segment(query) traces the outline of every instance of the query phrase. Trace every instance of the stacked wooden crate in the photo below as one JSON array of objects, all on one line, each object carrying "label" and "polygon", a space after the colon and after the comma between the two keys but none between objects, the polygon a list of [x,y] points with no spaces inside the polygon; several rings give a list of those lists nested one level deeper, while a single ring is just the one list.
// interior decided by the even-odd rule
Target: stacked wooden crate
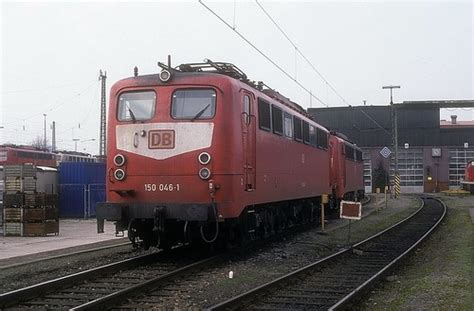
[{"label": "stacked wooden crate", "polygon": [[22,208],[24,200],[24,194],[20,193],[12,193],[7,190],[4,193],[3,203],[4,207],[3,210],[4,232],[4,236],[21,236],[23,232],[23,210]]},{"label": "stacked wooden crate", "polygon": [[4,186],[4,182],[3,177],[0,181],[0,234],[4,235],[3,234],[4,230],[3,229],[3,200]]},{"label": "stacked wooden crate", "polygon": [[58,198],[56,194],[36,193],[36,167],[32,165],[7,165],[4,167],[5,177],[4,210],[4,235],[11,235],[36,236],[44,236],[48,234],[59,234],[58,202]]},{"label": "stacked wooden crate", "polygon": [[23,211],[23,217],[24,223],[23,232],[25,236],[41,236],[54,233],[55,234],[59,234],[59,218],[57,206],[57,195],[40,193],[27,194],[25,196],[25,203]]}]

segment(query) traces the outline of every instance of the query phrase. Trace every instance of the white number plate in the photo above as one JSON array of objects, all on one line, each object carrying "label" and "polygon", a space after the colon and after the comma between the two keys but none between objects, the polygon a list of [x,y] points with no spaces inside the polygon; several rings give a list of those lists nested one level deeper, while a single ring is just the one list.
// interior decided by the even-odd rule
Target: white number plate
[{"label": "white number plate", "polygon": [[148,184],[144,184],[144,188],[145,192],[154,192],[158,191],[163,192],[167,192],[180,191],[180,184],[171,184],[173,183],[166,184],[162,184],[146,183]]}]

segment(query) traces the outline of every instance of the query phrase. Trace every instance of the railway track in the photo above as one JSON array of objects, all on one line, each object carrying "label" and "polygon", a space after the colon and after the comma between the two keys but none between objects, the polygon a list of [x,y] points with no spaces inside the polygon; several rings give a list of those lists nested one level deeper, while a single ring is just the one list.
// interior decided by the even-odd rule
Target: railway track
[{"label": "railway track", "polygon": [[373,236],[346,249],[325,258],[282,277],[212,307],[208,310],[332,310],[347,308],[349,304],[361,296],[376,280],[387,272],[431,233],[443,219],[446,213],[446,206],[442,202],[432,198],[422,198],[423,202],[422,207],[408,218]]},{"label": "railway track", "polygon": [[[208,268],[212,262],[216,262],[224,256],[217,256],[201,260],[181,260],[188,256],[183,250],[181,255],[170,256],[167,260],[162,253],[149,254],[111,264],[39,284],[0,295],[0,310],[48,309],[93,310],[110,308],[125,309],[133,309],[136,304],[151,306],[155,300],[159,305],[160,300],[165,299],[171,294],[168,290],[161,290],[162,285],[172,285],[178,293],[180,284],[174,280],[190,270],[200,270]],[[133,296],[132,303],[119,303]],[[144,295],[138,295],[150,291],[154,293]],[[160,291],[152,290],[159,287]]]},{"label": "railway track", "polygon": [[73,310],[93,310],[102,309],[114,302],[144,290],[152,288],[156,284],[170,279],[188,271],[211,263],[220,259],[220,255],[204,258],[191,258],[186,251],[187,247],[180,247],[166,253],[162,252],[144,255],[88,270],[6,293],[0,295],[0,310],[23,310],[27,309],[36,310],[66,309]]}]

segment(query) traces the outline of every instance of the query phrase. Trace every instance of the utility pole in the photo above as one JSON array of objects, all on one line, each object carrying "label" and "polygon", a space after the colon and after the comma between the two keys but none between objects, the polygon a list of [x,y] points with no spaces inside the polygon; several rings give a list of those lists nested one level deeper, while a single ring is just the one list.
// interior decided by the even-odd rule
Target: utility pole
[{"label": "utility pole", "polygon": [[100,71],[99,79],[101,82],[101,107],[100,126],[100,130],[99,151],[99,155],[101,156],[105,156],[106,154],[106,80],[107,76],[105,71],[104,74],[101,69]]},{"label": "utility pole", "polygon": [[50,151],[54,152],[56,149],[56,136],[55,121],[53,121],[52,124],[52,150]]},{"label": "utility pole", "polygon": [[43,114],[44,118],[44,130],[43,145],[44,150],[48,149],[47,148],[47,144],[46,131],[46,118],[47,114]]},{"label": "utility pole", "polygon": [[382,89],[390,89],[390,104],[391,108],[392,126],[392,145],[394,149],[395,153],[395,172],[394,176],[395,186],[395,197],[398,198],[400,191],[400,178],[398,170],[398,120],[397,109],[394,107],[392,89],[400,89],[400,86],[388,85],[390,86],[383,86]]},{"label": "utility pole", "polygon": [[76,138],[73,138],[73,140],[75,144],[75,150],[77,153],[77,144],[80,139]]}]

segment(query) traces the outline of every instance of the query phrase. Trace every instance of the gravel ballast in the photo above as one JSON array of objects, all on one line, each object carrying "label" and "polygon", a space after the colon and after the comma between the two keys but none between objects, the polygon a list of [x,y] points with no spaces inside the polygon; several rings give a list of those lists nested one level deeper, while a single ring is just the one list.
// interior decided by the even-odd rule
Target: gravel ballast
[{"label": "gravel ballast", "polygon": [[[341,219],[331,222],[323,234],[318,227],[272,243],[243,255],[237,255],[227,262],[197,274],[191,274],[153,292],[147,295],[158,295],[163,292],[167,293],[167,297],[161,297],[153,302],[153,308],[198,309],[208,307],[265,283],[329,255],[347,246],[348,220]],[[379,206],[383,197],[380,195],[364,208],[365,217],[360,221],[352,221],[350,244],[364,239],[408,216],[419,208],[420,200],[413,196],[403,196],[397,200],[389,200],[388,208],[377,212],[374,207]],[[132,297],[126,304],[132,305],[137,304]],[[140,308],[151,307],[144,305],[136,306]],[[229,274],[232,270],[233,278],[229,278]]]},{"label": "gravel ballast", "polygon": [[[249,250],[247,254],[236,255],[226,262],[196,274],[191,274],[175,281],[171,285],[157,290],[157,292],[167,292],[167,297],[154,304],[154,308],[198,309],[205,308],[244,292],[311,263],[343,248],[348,245],[348,220],[341,219],[331,221],[327,224],[325,232],[321,232],[319,227],[295,234],[253,250]],[[72,257],[59,258],[47,262],[24,266],[12,269],[0,270],[0,291],[4,292],[112,262],[145,253],[142,249],[133,251],[129,245],[93,253],[88,253]],[[362,221],[351,221],[351,230],[350,245],[362,240],[408,216],[419,208],[420,200],[414,196],[403,196],[397,200],[389,200],[388,207],[376,212],[376,207],[384,207],[382,195],[373,196],[372,201],[364,208]],[[233,278],[228,277],[232,270]],[[133,304],[133,298],[129,301]]]}]

